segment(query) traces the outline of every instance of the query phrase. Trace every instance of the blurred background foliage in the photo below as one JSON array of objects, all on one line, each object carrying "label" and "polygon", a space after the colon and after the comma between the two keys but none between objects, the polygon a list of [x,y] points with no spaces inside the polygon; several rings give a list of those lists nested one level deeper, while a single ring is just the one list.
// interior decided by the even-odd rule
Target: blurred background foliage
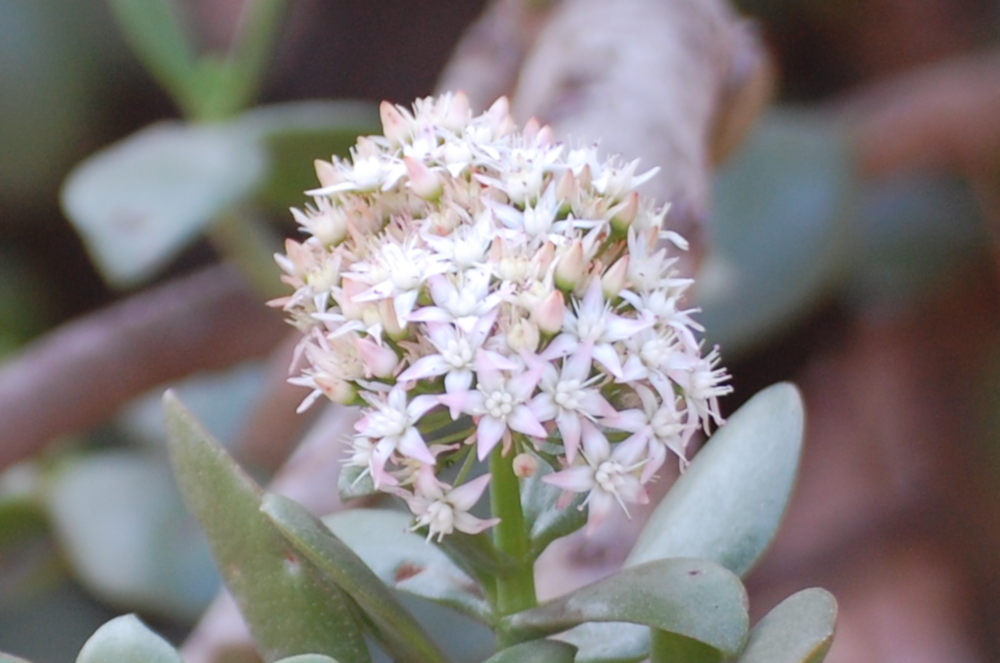
[{"label": "blurred background foliage", "polygon": [[[311,159],[343,151],[358,132],[370,132],[378,99],[404,102],[431,92],[437,75],[462,31],[482,9],[483,3],[297,0],[288,4],[256,95],[235,91],[232,104],[175,103],[140,63],[105,3],[64,0],[14,0],[0,4],[0,355],[8,356],[61,323],[230,254],[269,254],[268,246],[295,231],[286,210],[312,182]],[[736,4],[759,21],[777,66],[777,104],[765,113],[741,149],[719,171],[714,190],[707,253],[696,295],[711,342],[720,342],[743,399],[770,382],[792,376],[855,321],[905,315],[979,278],[969,316],[986,316],[991,355],[978,357],[982,381],[962,391],[982,399],[972,439],[987,441],[969,453],[997,478],[996,322],[997,226],[1000,221],[1000,150],[991,154],[993,170],[932,161],[882,169],[869,167],[857,138],[865,107],[851,102],[867,88],[937,61],[995,49],[1000,27],[1000,6],[989,0],[852,0],[743,0]],[[80,432],[0,475],[0,647],[40,662],[70,660],[92,630],[115,614],[135,610],[165,636],[181,640],[219,585],[200,533],[180,504],[164,461],[158,394],[138,399],[106,425]],[[220,373],[196,375],[177,385],[181,397],[220,439],[231,442],[259,392],[265,366],[252,361]],[[242,1],[178,2],[193,40],[211,52],[229,43]],[[100,224],[110,200],[146,219],[163,214],[165,235]],[[970,661],[997,660],[1000,635],[989,623],[995,608],[966,633],[977,638]],[[257,228],[262,247],[233,244],[232,214]],[[214,168],[200,151],[212,139],[225,144],[229,156]],[[993,515],[1000,501],[993,487],[976,496]],[[62,198],[79,234],[60,207],[60,188],[73,168],[101,149],[68,179]],[[195,127],[175,121],[186,114],[220,121]],[[270,266],[251,282],[267,285],[277,272]],[[996,573],[985,578],[984,592],[998,588]],[[983,548],[997,543],[997,532],[985,533]],[[240,114],[247,101],[268,106]],[[220,75],[218,58],[204,76]]]}]

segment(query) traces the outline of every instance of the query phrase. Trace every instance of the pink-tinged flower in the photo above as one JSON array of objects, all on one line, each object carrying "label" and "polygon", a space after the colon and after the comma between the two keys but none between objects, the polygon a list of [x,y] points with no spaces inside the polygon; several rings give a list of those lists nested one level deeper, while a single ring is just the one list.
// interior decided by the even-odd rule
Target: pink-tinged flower
[{"label": "pink-tinged flower", "polygon": [[587,534],[592,533],[608,515],[617,503],[630,518],[627,504],[647,504],[649,499],[636,472],[644,462],[635,448],[618,445],[613,451],[606,437],[592,424],[584,422],[582,433],[583,448],[581,454],[585,464],[579,464],[545,476],[541,480],[567,491],[588,494],[582,506],[588,506]]},{"label": "pink-tinged flower", "polygon": [[686,356],[677,361],[668,373],[671,379],[683,389],[690,423],[696,427],[699,419],[707,435],[710,418],[719,426],[724,423],[718,406],[718,397],[730,393],[733,386],[724,383],[730,378],[725,368],[717,368],[721,359],[717,346],[706,356]]},{"label": "pink-tinged flower", "polygon": [[407,320],[416,303],[420,290],[428,278],[448,269],[433,253],[419,246],[415,237],[409,237],[399,242],[388,240],[379,244],[369,260],[355,263],[345,275],[358,282],[369,284],[369,288],[353,298],[356,303],[370,302],[388,298],[392,299],[394,312],[398,321]]},{"label": "pink-tinged flower", "polygon": [[589,377],[591,365],[590,358],[581,351],[563,360],[561,370],[557,370],[551,363],[546,363],[539,385],[541,393],[537,398],[542,421],[554,419],[561,435],[568,462],[574,462],[580,443],[584,420],[595,421],[599,418],[614,416],[617,412],[594,385],[604,378],[600,375]]},{"label": "pink-tinged flower", "polygon": [[450,408],[454,419],[459,411],[477,418],[477,455],[480,460],[484,460],[502,438],[509,443],[511,430],[538,438],[545,438],[547,433],[540,420],[540,416],[544,411],[538,398],[529,400],[539,380],[538,370],[515,371],[515,375],[506,378],[485,352],[481,350],[477,353],[476,368],[478,382],[476,389],[442,395],[439,400]]},{"label": "pink-tinged flower", "polygon": [[426,466],[416,473],[413,494],[399,491],[417,520],[413,529],[417,529],[423,526],[428,526],[428,541],[436,536],[439,541],[445,536],[456,530],[470,534],[476,534],[498,523],[500,518],[482,519],[473,516],[468,512],[480,499],[491,478],[488,473],[455,488],[437,480],[430,468]]},{"label": "pink-tinged flower", "polygon": [[[472,383],[476,358],[494,323],[496,316],[496,310],[478,319],[470,331],[466,332],[450,324],[430,322],[426,324],[427,336],[437,353],[423,356],[418,359],[408,368],[399,375],[399,381],[419,380],[444,375],[446,393],[453,393],[468,390]],[[505,361],[502,357],[491,352],[493,363],[499,363]]]},{"label": "pink-tinged flower", "polygon": [[640,399],[642,408],[629,410],[618,413],[607,422],[611,427],[634,433],[619,445],[639,454],[644,449],[648,459],[644,468],[641,479],[645,484],[664,463],[669,449],[680,459],[682,466],[687,462],[685,453],[687,445],[697,428],[697,419],[693,423],[690,416],[685,417],[683,412],[679,411],[673,397],[665,398],[644,386],[637,384],[634,389]]},{"label": "pink-tinged flower", "polygon": [[490,273],[484,269],[470,269],[451,278],[441,275],[431,277],[428,281],[428,287],[435,306],[425,306],[408,315],[408,321],[432,322],[449,322],[454,323],[467,332],[471,330],[479,319],[491,313],[503,299],[505,293],[501,291],[490,292]]},{"label": "pink-tinged flower", "polygon": [[599,278],[592,278],[582,301],[577,303],[575,314],[567,311],[565,325],[568,335],[577,341],[579,347],[608,370],[610,374],[620,380],[624,380],[622,363],[614,344],[636,334],[652,325],[654,321],[644,318],[633,319],[615,315],[604,301]]},{"label": "pink-tinged flower", "polygon": [[399,386],[393,388],[383,397],[374,396],[364,392],[363,396],[371,407],[355,425],[355,431],[376,441],[371,456],[371,473],[376,487],[385,484],[393,485],[397,481],[384,471],[385,465],[395,453],[433,466],[436,460],[427,447],[416,425],[420,418],[438,404],[437,399],[429,395],[416,396],[408,402],[406,392]]}]

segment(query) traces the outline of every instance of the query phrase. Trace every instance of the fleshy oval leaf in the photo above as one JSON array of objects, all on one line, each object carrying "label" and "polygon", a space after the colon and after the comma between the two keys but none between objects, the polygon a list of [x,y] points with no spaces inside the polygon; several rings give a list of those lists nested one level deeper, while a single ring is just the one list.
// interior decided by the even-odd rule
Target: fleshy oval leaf
[{"label": "fleshy oval leaf", "polygon": [[350,595],[364,613],[374,628],[376,637],[396,660],[402,663],[445,663],[446,659],[410,613],[402,607],[387,585],[378,578],[360,557],[330,531],[323,523],[294,501],[279,495],[267,494],[262,501],[261,510],[277,528],[296,551],[311,562],[319,572]]},{"label": "fleshy oval leaf", "polygon": [[324,655],[316,654],[302,654],[281,659],[274,663],[339,663],[334,659]]},{"label": "fleshy oval leaf", "polygon": [[765,615],[751,631],[747,645],[736,663],[822,663],[832,643],[837,613],[837,603],[831,593],[819,588],[811,588],[798,592],[787,598]]},{"label": "fleshy oval leaf", "polygon": [[540,639],[522,643],[503,649],[487,659],[482,663],[574,663],[576,648],[568,643],[546,639]]},{"label": "fleshy oval leaf", "polygon": [[64,184],[61,196],[64,211],[81,236],[92,259],[104,278],[115,287],[132,286],[153,275],[220,213],[254,189],[263,177],[266,165],[264,155],[246,133],[225,125],[189,125],[176,122],[162,122],[146,128],[96,153],[74,168]]},{"label": "fleshy oval leaf", "polygon": [[773,539],[788,502],[798,470],[804,423],[804,413],[798,389],[788,383],[780,383],[760,391],[730,417],[728,423],[716,432],[654,511],[625,563],[628,567],[663,558],[693,557],[711,560],[742,576],[753,566]]},{"label": "fleshy oval leaf", "polygon": [[183,663],[183,659],[173,646],[161,637],[150,630],[134,615],[126,615],[114,619],[101,626],[86,642],[76,658],[76,663]]},{"label": "fleshy oval leaf", "polygon": [[664,559],[629,568],[532,609],[513,614],[500,622],[503,628],[524,638],[536,638],[560,632],[585,622],[629,622],[679,634],[703,643],[732,656],[742,648],[748,628],[747,597],[740,579],[725,568],[706,560],[684,559]]},{"label": "fleshy oval leaf", "polygon": [[319,580],[319,575],[285,539],[261,510],[261,491],[217,442],[201,426],[170,391],[164,397],[168,436],[168,448],[179,487],[187,505],[200,522],[208,537],[211,549],[228,588],[233,595],[263,657],[268,661],[303,653],[327,653],[343,663],[367,663],[371,658],[355,618],[353,602],[339,587]]}]

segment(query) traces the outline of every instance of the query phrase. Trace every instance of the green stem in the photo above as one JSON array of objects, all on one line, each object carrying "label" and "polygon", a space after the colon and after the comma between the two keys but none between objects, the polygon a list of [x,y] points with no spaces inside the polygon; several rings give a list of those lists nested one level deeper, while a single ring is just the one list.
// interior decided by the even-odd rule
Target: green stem
[{"label": "green stem", "polygon": [[[503,457],[500,444],[490,455],[490,471],[492,476],[490,493],[493,515],[502,519],[493,529],[494,543],[498,549],[514,560],[515,564],[497,577],[497,610],[500,615],[505,615],[536,606],[537,602],[534,581],[534,561],[521,504],[519,483],[512,466],[513,454]],[[500,645],[512,644],[503,642],[504,636],[501,632],[498,636]]]}]

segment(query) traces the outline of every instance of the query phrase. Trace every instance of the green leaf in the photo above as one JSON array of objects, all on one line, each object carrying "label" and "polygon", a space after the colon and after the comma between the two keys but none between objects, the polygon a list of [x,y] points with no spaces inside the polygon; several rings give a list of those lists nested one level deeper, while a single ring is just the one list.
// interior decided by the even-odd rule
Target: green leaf
[{"label": "green leaf", "polygon": [[375,635],[389,653],[402,663],[445,662],[445,658],[410,613],[401,606],[392,592],[371,570],[364,561],[309,512],[294,501],[279,495],[266,494],[260,509],[282,533],[295,550],[311,562],[319,572],[350,595],[374,627]]},{"label": "green leaf", "polygon": [[111,451],[91,454],[60,469],[46,482],[45,501],[52,524],[75,573],[86,586],[104,601],[128,609],[136,609],[184,620],[193,620],[201,613],[216,593],[218,581],[205,541],[183,506],[163,459],[141,452]]},{"label": "green leaf", "polygon": [[685,663],[721,663],[724,657],[721,651],[697,641],[677,634],[651,628],[650,651],[650,663],[676,663],[681,661]]},{"label": "green leaf", "polygon": [[492,619],[491,609],[483,596],[481,588],[439,548],[410,530],[412,519],[408,514],[388,509],[354,509],[340,512],[324,518],[323,522],[339,539],[358,555],[378,578],[389,587],[446,605],[485,623]]},{"label": "green leaf", "polygon": [[627,622],[645,625],[697,640],[730,655],[738,652],[744,643],[748,627],[747,600],[743,585],[735,575],[726,569],[706,560],[682,559],[666,559],[632,567],[535,608],[517,613],[502,619],[501,628],[521,638],[535,638],[559,632],[585,622]]},{"label": "green leaf", "polygon": [[576,648],[567,643],[546,639],[540,639],[522,643],[503,649],[482,663],[574,663]]},{"label": "green leaf", "polygon": [[713,241],[697,281],[694,297],[702,309],[699,320],[708,331],[709,341],[720,344],[729,356],[750,350],[804,315],[838,282],[848,251],[848,225],[844,222],[854,184],[847,129],[830,114],[785,110],[772,110],[762,118],[734,158],[721,168],[713,183],[712,218]]},{"label": "green leaf", "polygon": [[256,139],[269,160],[266,178],[259,192],[260,200],[285,215],[289,206],[300,206],[304,200],[304,191],[318,185],[313,163],[317,159],[329,160],[332,155],[347,156],[359,135],[382,133],[377,107],[369,102],[342,100],[311,100],[262,106],[245,112],[236,121],[241,129]]},{"label": "green leaf", "polygon": [[116,287],[132,286],[153,275],[219,214],[252,191],[262,179],[266,165],[264,157],[254,142],[237,129],[223,125],[198,126],[164,122],[146,128],[86,159],[71,172],[62,189],[62,203],[65,213],[80,234],[93,261],[106,280]]},{"label": "green leaf", "polygon": [[526,526],[529,528],[532,548],[532,554],[536,557],[541,554],[550,543],[577,530],[586,523],[587,516],[586,511],[578,508],[585,498],[582,494],[577,496],[568,504],[561,507],[556,504],[564,491],[543,481],[542,477],[554,471],[545,461],[539,460],[538,469],[532,476],[522,482],[521,502]]},{"label": "green leaf", "polygon": [[317,580],[318,574],[285,539],[260,510],[261,492],[219,445],[194,419],[170,391],[164,397],[168,434],[168,447],[181,493],[207,533],[214,557],[264,658],[270,661],[300,653],[326,653],[345,663],[367,662],[369,655],[354,615],[355,606],[347,595],[335,585]]},{"label": "green leaf", "polygon": [[833,596],[823,589],[811,588],[793,594],[770,611],[751,631],[748,644],[736,663],[821,663],[832,643],[837,612],[837,605]]},{"label": "green leaf", "polygon": [[801,449],[804,420],[801,398],[796,388],[788,383],[779,383],[759,392],[730,417],[728,423],[715,433],[654,511],[626,560],[626,566],[633,566],[653,560],[674,557],[695,557],[711,560],[742,576],[752,567],[772,540],[788,502],[796,477]]},{"label": "green leaf", "polygon": [[188,39],[187,31],[180,22],[175,10],[177,3],[170,0],[108,0],[109,6],[119,26],[132,49],[143,64],[171,96],[181,109],[190,114],[195,111],[196,100],[192,95],[192,88],[196,58]]},{"label": "green leaf", "polygon": [[183,663],[181,656],[168,642],[150,630],[134,615],[126,615],[114,619],[102,626],[87,640],[76,659],[76,663]]},{"label": "green leaf", "polygon": [[303,654],[281,659],[274,663],[338,663],[336,660],[327,656],[318,654]]}]

